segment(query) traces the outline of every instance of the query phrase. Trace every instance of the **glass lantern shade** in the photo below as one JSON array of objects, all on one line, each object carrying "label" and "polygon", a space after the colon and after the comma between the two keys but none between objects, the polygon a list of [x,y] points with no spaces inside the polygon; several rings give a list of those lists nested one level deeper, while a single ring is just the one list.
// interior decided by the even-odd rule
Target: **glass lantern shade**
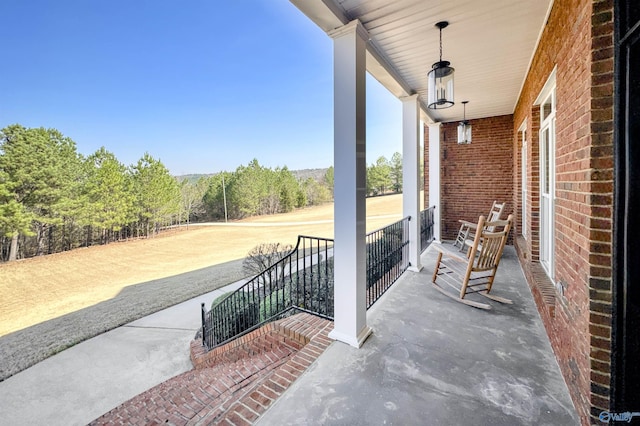
[{"label": "glass lantern shade", "polygon": [[428,108],[433,109],[441,109],[450,107],[454,105],[454,68],[450,67],[450,62],[446,61],[440,61],[433,64],[432,69],[428,74]]},{"label": "glass lantern shade", "polygon": [[459,123],[458,128],[458,144],[470,144],[472,139],[472,127],[470,123],[466,120]]}]

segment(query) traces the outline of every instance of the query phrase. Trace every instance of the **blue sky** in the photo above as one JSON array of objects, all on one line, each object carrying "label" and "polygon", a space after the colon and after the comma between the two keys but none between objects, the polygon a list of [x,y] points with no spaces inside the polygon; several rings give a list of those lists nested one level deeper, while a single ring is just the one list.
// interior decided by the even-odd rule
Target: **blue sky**
[{"label": "blue sky", "polygon": [[[17,122],[27,127],[54,127],[75,141],[79,152],[88,156],[103,145],[125,164],[133,164],[146,152],[161,160],[174,175],[232,170],[256,157],[261,164],[271,167],[287,165],[291,169],[329,167],[333,162],[333,52],[331,39],[286,0],[236,0],[228,2],[209,0],[172,1],[164,0],[0,0],[0,47],[4,57],[0,72],[0,128]],[[381,155],[388,157],[401,149],[401,104],[371,77],[367,78],[367,161],[370,165]]]}]

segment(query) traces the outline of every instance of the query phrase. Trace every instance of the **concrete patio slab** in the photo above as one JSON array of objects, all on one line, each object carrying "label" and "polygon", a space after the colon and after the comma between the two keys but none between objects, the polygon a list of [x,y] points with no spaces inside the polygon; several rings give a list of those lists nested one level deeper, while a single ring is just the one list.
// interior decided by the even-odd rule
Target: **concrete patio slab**
[{"label": "concrete patio slab", "polygon": [[494,293],[514,300],[514,305],[504,305],[490,300],[493,310],[484,311],[458,303],[437,292],[429,283],[435,260],[434,250],[427,250],[422,256],[423,269],[420,273],[406,272],[368,313],[368,323],[375,331],[359,350],[335,341],[310,368],[257,422],[262,425],[322,424],[326,425],[413,424],[448,425],[573,425],[579,422],[529,290],[512,247],[508,247],[497,275]]}]

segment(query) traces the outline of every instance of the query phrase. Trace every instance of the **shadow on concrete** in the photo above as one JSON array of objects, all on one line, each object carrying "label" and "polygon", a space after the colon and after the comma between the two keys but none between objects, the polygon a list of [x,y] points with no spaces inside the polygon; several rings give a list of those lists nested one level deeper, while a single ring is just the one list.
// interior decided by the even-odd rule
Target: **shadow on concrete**
[{"label": "shadow on concrete", "polygon": [[17,373],[63,350],[90,338],[140,318],[245,278],[242,269],[243,258],[228,262],[177,275],[128,286],[122,289],[115,297],[91,306],[0,337],[0,382]]}]

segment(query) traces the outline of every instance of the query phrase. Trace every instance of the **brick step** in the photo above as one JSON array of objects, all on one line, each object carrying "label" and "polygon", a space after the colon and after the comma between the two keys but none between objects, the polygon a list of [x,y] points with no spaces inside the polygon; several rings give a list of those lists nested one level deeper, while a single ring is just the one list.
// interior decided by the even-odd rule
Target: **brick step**
[{"label": "brick step", "polygon": [[174,425],[251,424],[297,379],[331,342],[327,335],[332,327],[332,322],[307,314],[299,314],[270,324],[211,352],[195,351],[202,344],[197,341],[192,342],[192,359],[196,368],[175,377],[143,393],[117,407],[94,421],[91,425],[116,424],[170,424]]}]

